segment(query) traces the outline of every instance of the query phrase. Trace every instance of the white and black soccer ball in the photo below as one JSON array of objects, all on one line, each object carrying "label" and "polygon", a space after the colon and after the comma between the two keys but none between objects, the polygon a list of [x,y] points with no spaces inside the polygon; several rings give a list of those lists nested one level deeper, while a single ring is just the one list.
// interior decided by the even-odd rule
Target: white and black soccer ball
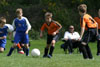
[{"label": "white and black soccer ball", "polygon": [[32,49],[31,53],[32,57],[39,57],[40,55],[40,50],[36,48],[34,49]]}]

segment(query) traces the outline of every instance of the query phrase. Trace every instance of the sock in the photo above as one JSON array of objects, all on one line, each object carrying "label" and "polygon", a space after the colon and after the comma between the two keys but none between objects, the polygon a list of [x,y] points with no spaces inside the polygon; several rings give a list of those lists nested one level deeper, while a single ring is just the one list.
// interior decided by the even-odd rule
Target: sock
[{"label": "sock", "polygon": [[54,46],[51,46],[50,49],[49,55],[51,55],[51,57],[54,50]]},{"label": "sock", "polygon": [[21,47],[19,43],[18,42],[17,46],[20,50],[21,48]]},{"label": "sock", "polygon": [[48,52],[48,48],[45,48],[44,53],[45,56],[47,56]]},{"label": "sock", "polygon": [[29,54],[29,48],[26,48],[26,56],[30,55]]},{"label": "sock", "polygon": [[11,47],[9,53],[8,52],[7,56],[10,56],[12,53],[14,49],[14,48]]},{"label": "sock", "polygon": [[26,52],[26,49],[23,45],[22,47],[24,52]]}]

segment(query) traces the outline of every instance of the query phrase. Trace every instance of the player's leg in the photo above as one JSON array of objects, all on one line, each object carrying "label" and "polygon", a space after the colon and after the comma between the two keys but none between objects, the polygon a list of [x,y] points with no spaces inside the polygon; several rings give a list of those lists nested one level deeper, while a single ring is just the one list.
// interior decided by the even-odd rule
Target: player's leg
[{"label": "player's leg", "polygon": [[43,58],[47,57],[50,45],[51,44],[47,44],[44,50],[44,53]]},{"label": "player's leg", "polygon": [[24,34],[26,35],[21,35],[24,37],[20,40],[24,42],[22,42],[22,45],[23,43],[26,48],[25,52],[26,50],[26,56],[29,56],[29,38],[28,34]]},{"label": "player's leg", "polygon": [[19,34],[15,34],[14,40],[14,44],[13,45],[10,49],[8,54],[6,55],[9,56],[10,56],[16,47],[20,40],[20,38]]},{"label": "player's leg", "polygon": [[4,48],[0,47],[0,53],[4,52]]},{"label": "player's leg", "polygon": [[92,59],[93,57],[90,49],[88,45],[88,44],[85,46],[86,48],[89,59]]},{"label": "player's leg", "polygon": [[56,41],[54,40],[52,40],[49,53],[48,57],[51,58],[54,50]]},{"label": "player's leg", "polygon": [[7,55],[7,56],[11,56],[12,52],[13,52],[17,45],[15,42],[14,44],[10,49],[8,54]]},{"label": "player's leg", "polygon": [[98,40],[97,43],[97,56],[100,56],[100,40]]},{"label": "player's leg", "polygon": [[81,49],[83,54],[83,58],[86,59],[88,59],[89,58],[86,47],[89,41],[90,37],[90,32],[88,30],[84,35],[82,40],[80,44],[81,44]]},{"label": "player's leg", "polygon": [[5,45],[5,43],[1,43],[0,46],[0,53],[4,52],[5,48],[6,43]]},{"label": "player's leg", "polygon": [[59,38],[59,34],[56,34],[56,36],[53,36],[53,38],[51,42],[51,43],[50,51],[48,57],[51,58],[55,47],[55,44]]},{"label": "player's leg", "polygon": [[100,56],[100,29],[98,30],[99,34],[97,38],[97,56]]},{"label": "player's leg", "polygon": [[25,45],[20,42],[20,44],[24,52],[25,53],[26,53],[26,49]]},{"label": "player's leg", "polygon": [[26,51],[26,56],[29,56],[29,44],[25,44],[26,49],[25,47]]},{"label": "player's leg", "polygon": [[49,35],[47,35],[47,44],[44,50],[44,53],[43,58],[47,57],[50,45],[53,37]]}]

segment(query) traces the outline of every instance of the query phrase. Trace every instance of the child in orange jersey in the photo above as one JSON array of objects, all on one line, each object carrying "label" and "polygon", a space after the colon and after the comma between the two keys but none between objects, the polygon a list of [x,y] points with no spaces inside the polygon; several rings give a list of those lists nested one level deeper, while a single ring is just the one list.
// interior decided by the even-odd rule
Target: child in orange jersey
[{"label": "child in orange jersey", "polygon": [[[88,43],[92,41],[92,42],[96,40],[96,36],[98,35],[98,26],[96,21],[88,14],[87,13],[87,6],[84,4],[82,4],[78,6],[79,13],[81,17],[80,19],[81,31],[79,40],[81,40],[81,49],[83,54],[83,58],[86,59],[93,59],[92,52],[91,54],[91,49],[89,48]],[[85,32],[85,33],[84,34],[84,32]],[[83,35],[84,35],[84,36],[83,37]]]},{"label": "child in orange jersey", "polygon": [[[94,18],[98,24],[98,29],[99,35],[100,37],[100,8],[98,11],[98,17],[94,17]],[[98,39],[97,42],[97,56],[100,56],[100,39]]]},{"label": "child in orange jersey", "polygon": [[[47,44],[45,48],[43,57],[45,58],[46,57],[51,58],[52,56],[52,54],[54,50],[55,44],[59,37],[59,31],[62,27],[61,24],[60,24],[56,21],[52,20],[52,13],[48,12],[46,13],[45,14],[45,22],[42,26],[41,28],[40,37],[44,36],[43,35],[44,28],[45,30],[46,28],[48,33],[47,36]],[[49,49],[49,47],[50,48],[50,52]],[[49,54],[48,53],[49,50]]]}]

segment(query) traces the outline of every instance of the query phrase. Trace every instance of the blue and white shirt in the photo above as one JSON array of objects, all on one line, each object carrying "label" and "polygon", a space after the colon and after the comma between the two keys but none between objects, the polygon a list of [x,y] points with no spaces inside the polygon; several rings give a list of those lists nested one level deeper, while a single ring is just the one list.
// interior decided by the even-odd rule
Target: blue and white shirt
[{"label": "blue and white shirt", "polygon": [[[8,32],[12,32],[14,30],[13,26],[9,24],[4,24],[6,25],[2,28],[0,28],[0,37],[7,36]],[[0,39],[0,43],[6,43],[6,39]]]},{"label": "blue and white shirt", "polygon": [[16,32],[24,32],[28,29],[31,29],[31,26],[27,18],[25,17],[20,18],[22,19],[15,18],[12,25],[15,29],[16,27]]}]

